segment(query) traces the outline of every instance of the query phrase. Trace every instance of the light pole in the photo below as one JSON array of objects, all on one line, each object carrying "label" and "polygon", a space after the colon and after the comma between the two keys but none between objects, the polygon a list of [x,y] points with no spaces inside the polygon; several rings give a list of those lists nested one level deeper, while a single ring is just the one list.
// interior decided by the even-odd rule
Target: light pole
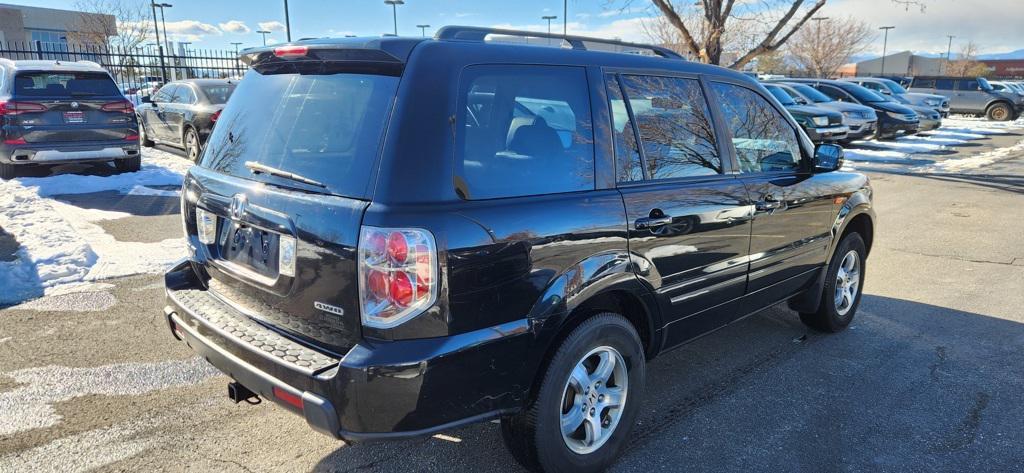
[{"label": "light pole", "polygon": [[164,42],[167,43],[169,42],[169,37],[167,33],[165,18],[165,13],[163,9],[173,7],[173,5],[168,3],[161,3],[157,5],[160,8],[162,28],[164,32]]},{"label": "light pole", "polygon": [[238,49],[239,45],[244,44],[241,42],[231,42],[235,49],[235,53],[234,62],[235,62],[236,74],[240,71],[237,70],[239,69],[238,62],[238,55],[239,51]]},{"label": "light pole", "polygon": [[[151,2],[152,12],[157,45],[160,62],[162,79],[165,84],[167,81],[167,73],[162,44],[160,40],[159,26],[157,22],[156,8],[160,6],[162,14],[163,8],[162,4],[158,5],[156,2]],[[166,35],[166,28],[165,30],[165,37]]]},{"label": "light pole", "polygon": [[[815,21],[815,35],[816,35],[814,48],[813,46],[812,50],[814,55],[820,60],[821,59],[821,46],[820,29],[821,21],[829,20],[829,17],[812,17],[811,20]],[[819,76],[821,75],[821,71],[814,71]]]},{"label": "light pole", "polygon": [[192,75],[189,67],[188,52],[187,46],[193,44],[190,42],[179,42],[182,52],[183,58],[183,64],[185,67],[185,73],[186,79]]},{"label": "light pole", "polygon": [[421,32],[423,37],[425,37],[425,29],[430,27],[432,25],[426,24],[419,24],[415,27],[421,28]]},{"label": "light pole", "polygon": [[567,4],[568,0],[563,0],[563,36],[567,36]]},{"label": "light pole", "polygon": [[288,0],[284,0],[284,10],[285,14],[286,36],[288,42],[291,42],[290,24],[289,13]]},{"label": "light pole", "polygon": [[948,73],[948,69],[951,56],[951,43],[955,36],[951,35],[947,35],[948,39],[948,44],[947,48],[946,61],[944,65],[944,73]]},{"label": "light pole", "polygon": [[230,45],[231,43],[234,47],[234,51],[236,56],[237,56],[239,51],[238,49],[239,45],[244,44],[241,42],[231,42]]},{"label": "light pole", "polygon": [[887,46],[887,39],[888,31],[895,28],[894,26],[883,26],[878,29],[884,30],[883,51],[881,62],[880,72],[879,76],[885,76],[884,71],[885,61]]},{"label": "light pole", "polygon": [[545,15],[547,16],[542,16],[542,19],[547,20],[547,33],[551,35],[551,24],[552,20],[556,19],[559,17],[552,15]]},{"label": "light pole", "polygon": [[266,46],[266,35],[271,33],[270,31],[266,30],[258,30],[256,32],[262,35],[263,46]]},{"label": "light pole", "polygon": [[393,35],[396,36],[398,35],[397,28],[397,5],[404,5],[404,0],[384,0],[384,3],[392,6],[393,10],[393,20],[394,26]]}]

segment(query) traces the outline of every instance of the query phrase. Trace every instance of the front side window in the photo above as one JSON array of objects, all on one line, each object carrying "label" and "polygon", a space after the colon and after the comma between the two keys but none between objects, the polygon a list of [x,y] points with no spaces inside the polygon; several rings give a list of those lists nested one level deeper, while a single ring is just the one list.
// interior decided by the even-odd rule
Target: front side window
[{"label": "front side window", "polygon": [[799,170],[801,157],[800,148],[795,131],[778,111],[764,98],[752,91],[743,87],[722,83],[714,83],[712,89],[721,106],[726,123],[731,131],[733,144],[740,169],[743,173],[789,171]]},{"label": "front side window", "polygon": [[942,90],[953,90],[953,86],[954,82],[953,79],[936,79],[935,82],[935,88]]},{"label": "front side window", "polygon": [[584,68],[561,66],[476,65],[465,68],[460,90],[462,118],[459,123],[459,154],[456,159],[457,169],[456,190],[464,199],[481,199],[547,194],[589,190],[594,189],[594,154],[592,122],[586,73]]},{"label": "front side window", "polygon": [[640,136],[648,179],[662,179],[720,174],[722,170],[721,158],[718,154],[710,112],[698,81],[694,79],[654,76],[625,75],[621,77]]},{"label": "front side window", "polygon": [[170,84],[160,88],[157,92],[153,97],[152,101],[156,103],[166,103],[171,102],[172,98],[176,92],[176,89],[179,87],[175,84]]}]

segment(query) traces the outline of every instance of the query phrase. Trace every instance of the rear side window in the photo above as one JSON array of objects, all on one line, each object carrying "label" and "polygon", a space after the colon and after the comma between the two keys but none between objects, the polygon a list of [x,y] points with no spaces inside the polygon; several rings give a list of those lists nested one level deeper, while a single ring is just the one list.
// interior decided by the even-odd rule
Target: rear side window
[{"label": "rear side window", "polygon": [[383,134],[396,92],[399,78],[390,76],[345,73],[325,74],[302,74],[296,73],[264,74],[251,69],[234,92],[233,98],[224,109],[210,138],[201,165],[220,172],[248,179],[264,181],[283,186],[297,186],[296,180],[282,178],[265,173],[255,174],[245,165],[248,161],[322,183],[327,192],[348,197],[365,198]]},{"label": "rear side window", "polygon": [[795,131],[778,111],[765,99],[749,89],[725,83],[714,83],[712,87],[720,103],[725,120],[732,134],[732,140],[740,170],[745,173],[788,171],[799,170],[801,157],[800,148]]},{"label": "rear side window", "polygon": [[968,91],[977,91],[979,87],[978,81],[973,79],[962,79],[958,81],[957,90]]},{"label": "rear side window", "polygon": [[637,144],[636,136],[633,127],[619,83],[614,75],[607,75],[606,80],[606,86],[608,93],[613,123],[613,135],[615,148],[617,175],[617,182],[639,181],[644,179],[643,170]]},{"label": "rear side window", "polygon": [[951,79],[937,79],[935,82],[935,88],[942,90],[953,90],[953,85],[954,81]]},{"label": "rear side window", "polygon": [[17,97],[77,98],[85,98],[93,96],[102,97],[120,96],[122,94],[114,82],[107,74],[96,72],[45,72],[23,72],[17,73],[14,80],[13,95]]},{"label": "rear side window", "polygon": [[577,67],[552,66],[478,65],[465,68],[460,88],[462,111],[456,185],[457,191],[464,199],[482,199],[545,194],[590,190],[594,188],[594,149],[589,93],[585,69]]},{"label": "rear side window", "polygon": [[153,97],[153,102],[160,103],[165,103],[170,102],[172,98],[176,92],[178,85],[174,84],[169,84],[160,88]]},{"label": "rear side window", "polygon": [[912,83],[912,87],[919,88],[936,88],[936,81],[933,79],[914,79]]},{"label": "rear side window", "polygon": [[697,80],[680,78],[655,76],[623,75],[621,78],[640,136],[648,179],[662,179],[720,174],[722,170],[721,160],[718,154],[709,109]]}]

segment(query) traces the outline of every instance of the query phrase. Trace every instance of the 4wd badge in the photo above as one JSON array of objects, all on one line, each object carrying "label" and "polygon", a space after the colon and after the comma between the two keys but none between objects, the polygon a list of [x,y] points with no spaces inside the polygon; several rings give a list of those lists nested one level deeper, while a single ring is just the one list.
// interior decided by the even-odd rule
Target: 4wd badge
[{"label": "4wd badge", "polygon": [[314,305],[316,309],[320,310],[340,316],[344,316],[344,311],[342,308],[316,301],[315,300]]}]

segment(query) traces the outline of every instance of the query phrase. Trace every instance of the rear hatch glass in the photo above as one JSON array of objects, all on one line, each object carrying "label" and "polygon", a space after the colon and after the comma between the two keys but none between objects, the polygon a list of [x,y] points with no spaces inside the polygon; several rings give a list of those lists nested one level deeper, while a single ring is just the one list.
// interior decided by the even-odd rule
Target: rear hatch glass
[{"label": "rear hatch glass", "polygon": [[[221,115],[208,143],[201,166],[226,174],[278,185],[366,199],[378,150],[397,88],[399,77],[348,73],[326,74],[264,74],[251,69],[239,84]],[[320,184],[311,186],[299,179],[287,179],[270,172],[253,172],[254,168],[264,167],[289,173]]]},{"label": "rear hatch glass", "polygon": [[119,97],[121,93],[115,83],[106,73],[94,72],[38,71],[40,72],[20,72],[15,76],[13,96],[21,98],[39,97],[44,98],[63,98],[67,99],[95,97]]},{"label": "rear hatch glass", "polygon": [[8,133],[12,136],[19,136],[27,143],[80,143],[90,141],[104,141],[121,140],[136,134],[130,107],[126,107],[125,98],[109,75],[102,72],[60,71],[22,71],[15,74],[12,90],[12,99],[23,111],[8,117],[7,124],[13,127]]}]

